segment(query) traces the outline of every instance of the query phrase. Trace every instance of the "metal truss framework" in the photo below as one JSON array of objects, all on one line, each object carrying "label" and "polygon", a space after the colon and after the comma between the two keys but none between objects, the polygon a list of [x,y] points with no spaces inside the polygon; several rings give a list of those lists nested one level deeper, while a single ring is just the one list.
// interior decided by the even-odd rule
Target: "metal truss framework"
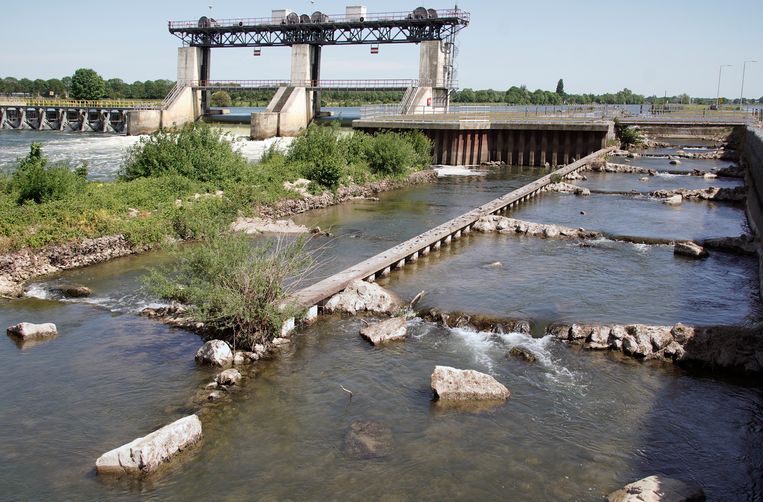
[{"label": "metal truss framework", "polygon": [[259,20],[229,20],[219,23],[170,22],[168,27],[170,32],[182,41],[184,45],[205,48],[290,46],[296,44],[329,45],[347,45],[417,43],[427,41],[453,40],[458,32],[469,24],[469,13],[458,10],[442,11],[437,18],[415,19],[410,15],[387,19],[377,19],[372,16],[363,21],[355,20],[343,20],[314,23],[286,24],[260,23]]}]

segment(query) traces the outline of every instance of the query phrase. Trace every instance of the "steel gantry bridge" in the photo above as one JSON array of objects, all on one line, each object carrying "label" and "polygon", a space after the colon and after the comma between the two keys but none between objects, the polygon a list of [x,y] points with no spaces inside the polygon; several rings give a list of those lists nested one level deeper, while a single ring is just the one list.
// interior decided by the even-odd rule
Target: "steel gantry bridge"
[{"label": "steel gantry bridge", "polygon": [[[347,6],[345,14],[329,15],[319,12],[301,15],[287,10],[272,10],[272,16],[261,18],[216,19],[204,16],[194,21],[168,21],[168,31],[182,42],[178,58],[178,85],[183,89],[191,91],[192,107],[197,118],[209,109],[210,92],[215,90],[276,89],[276,93],[265,111],[252,113],[252,138],[297,134],[320,114],[321,90],[404,90],[401,111],[421,106],[447,110],[450,94],[455,84],[456,35],[470,23],[470,14],[457,8],[442,10],[419,7],[408,12],[368,13],[365,6]],[[330,46],[371,45],[371,54],[377,54],[381,44],[419,44],[419,79],[397,80],[322,80],[320,71],[322,47]],[[239,81],[215,81],[210,78],[212,48],[254,48],[254,56],[260,55],[262,47],[291,47],[291,75],[288,80],[276,81],[255,80]],[[179,99],[184,100],[188,92],[184,91]]]},{"label": "steel gantry bridge", "polygon": [[206,48],[291,46],[297,44],[324,45],[341,45],[415,43],[427,41],[443,41],[452,40],[458,32],[470,23],[470,14],[459,9],[441,10],[419,8],[411,12],[327,15],[317,11],[311,15],[291,13],[281,16],[276,15],[265,18],[247,18],[216,20],[204,16],[197,21],[168,22],[169,31],[188,46]]}]

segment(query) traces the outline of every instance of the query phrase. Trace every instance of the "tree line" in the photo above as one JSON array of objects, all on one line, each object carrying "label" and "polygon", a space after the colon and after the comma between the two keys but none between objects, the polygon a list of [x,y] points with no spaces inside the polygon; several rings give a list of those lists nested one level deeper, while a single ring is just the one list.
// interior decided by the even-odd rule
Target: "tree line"
[{"label": "tree line", "polygon": [[[92,69],[80,68],[71,76],[46,80],[8,77],[0,78],[0,94],[11,95],[15,94],[36,97],[51,97],[92,100],[99,99],[164,99],[176,82],[166,79],[139,81],[128,83],[118,78],[104,79]],[[717,98],[693,98],[684,93],[675,96],[649,97],[635,93],[627,88],[615,93],[595,94],[591,93],[569,94],[565,92],[563,79],[559,79],[555,91],[538,89],[531,91],[525,86],[513,86],[504,91],[491,89],[476,89],[467,88],[453,92],[450,100],[454,103],[471,103],[525,105],[600,104],[714,104]],[[324,106],[359,106],[367,104],[399,103],[404,93],[398,91],[349,91],[325,91],[320,94]],[[218,92],[212,102],[213,106],[264,106],[271,100],[274,90],[238,90]],[[739,104],[739,99],[729,100],[722,98],[725,103]],[[763,96],[757,102],[763,104]],[[753,104],[756,100],[744,100]]]},{"label": "tree line", "polygon": [[0,94],[9,95],[22,95],[34,97],[84,99],[88,100],[103,99],[163,99],[174,85],[174,81],[164,79],[140,81],[128,83],[119,78],[103,79],[95,70],[80,68],[73,75],[46,80],[9,77],[0,78]]}]

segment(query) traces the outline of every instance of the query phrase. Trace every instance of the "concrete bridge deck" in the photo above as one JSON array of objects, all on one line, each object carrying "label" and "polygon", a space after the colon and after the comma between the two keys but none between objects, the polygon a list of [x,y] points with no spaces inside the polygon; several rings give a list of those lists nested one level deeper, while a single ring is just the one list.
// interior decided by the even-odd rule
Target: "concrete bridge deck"
[{"label": "concrete bridge deck", "polygon": [[594,160],[609,153],[614,148],[606,148],[600,150],[537,180],[404,242],[317,283],[294,293],[292,297],[300,306],[309,310],[309,318],[318,314],[318,307],[336,294],[344,290],[351,282],[361,279],[372,283],[379,277],[386,277],[395,270],[403,268],[408,264],[416,262],[420,256],[425,256],[445,246],[471,232],[473,226],[483,216],[503,213],[512,207],[537,196],[544,191],[554,175],[564,176],[581,169]]}]

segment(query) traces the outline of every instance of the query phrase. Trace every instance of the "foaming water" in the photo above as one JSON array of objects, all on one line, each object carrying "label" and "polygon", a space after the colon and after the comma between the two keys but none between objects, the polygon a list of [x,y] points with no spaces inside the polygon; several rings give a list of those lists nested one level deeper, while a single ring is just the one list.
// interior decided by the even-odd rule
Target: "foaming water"
[{"label": "foaming water", "polygon": [[439,177],[454,176],[484,176],[490,173],[488,171],[479,169],[475,167],[459,166],[441,166],[433,166]]},{"label": "foaming water", "polygon": [[[53,131],[22,131],[0,131],[0,172],[9,172],[14,169],[19,159],[27,155],[32,143],[41,143],[45,154],[52,163],[68,163],[75,168],[84,162],[88,162],[89,179],[96,181],[110,181],[116,178],[125,161],[130,149],[140,142],[142,136],[127,136],[112,134],[88,133],[65,133]],[[234,147],[249,161],[258,161],[267,150],[273,146],[279,150],[285,150],[293,140],[292,138],[277,138],[261,141],[251,141],[247,138],[239,135],[232,134],[227,137],[233,142]]]}]

